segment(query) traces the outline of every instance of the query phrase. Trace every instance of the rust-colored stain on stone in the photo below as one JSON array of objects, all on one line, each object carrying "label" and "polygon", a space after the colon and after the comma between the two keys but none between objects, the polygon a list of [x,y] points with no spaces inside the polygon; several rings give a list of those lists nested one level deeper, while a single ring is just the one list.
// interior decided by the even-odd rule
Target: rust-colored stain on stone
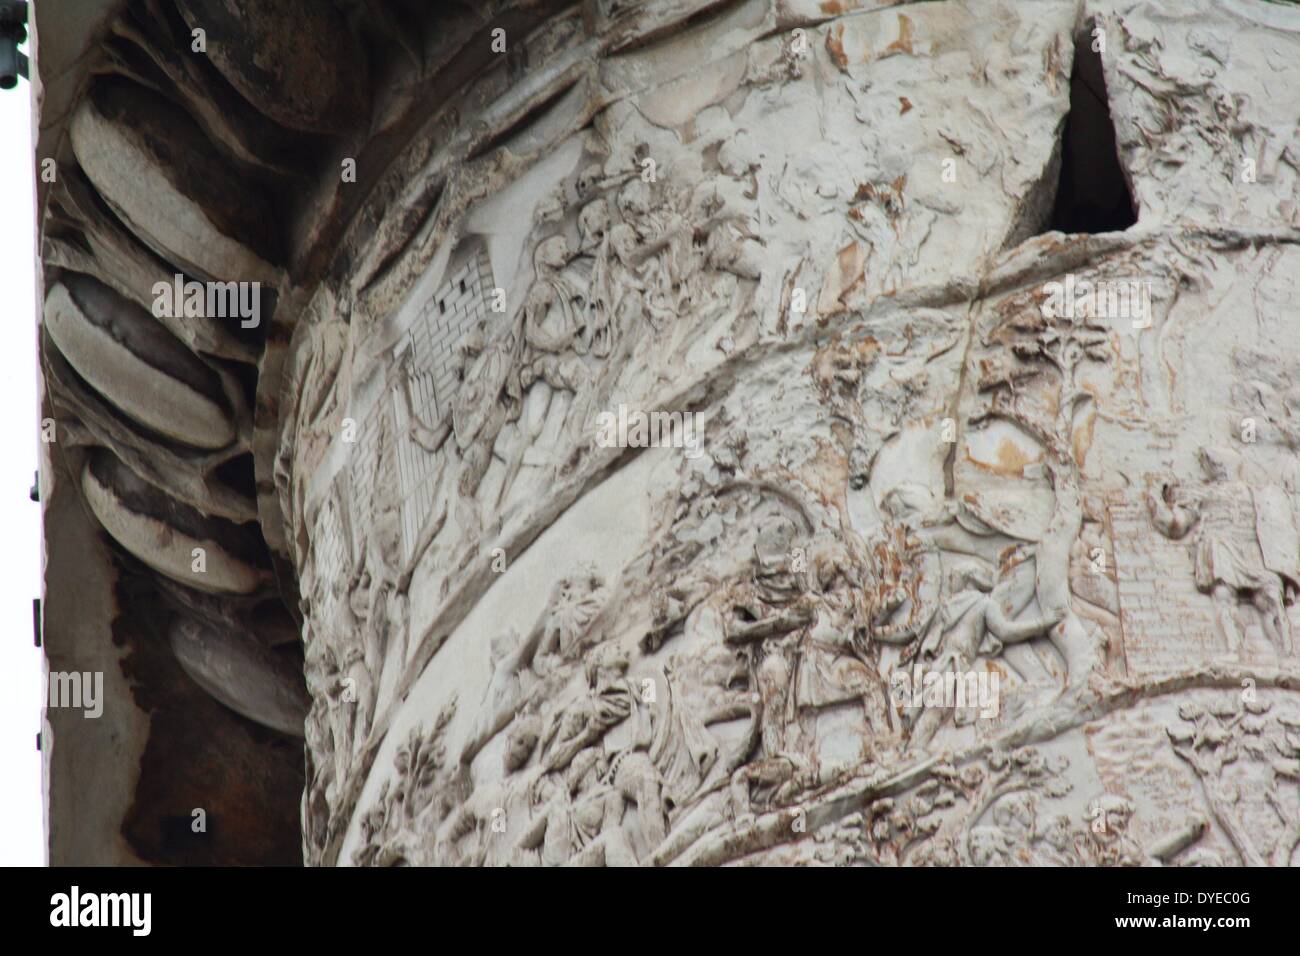
[{"label": "rust-colored stain on stone", "polygon": [[827,284],[823,293],[822,300],[820,324],[824,325],[825,319],[846,309],[845,297],[853,290],[864,284],[866,255],[862,245],[856,242],[850,242],[837,253],[835,270],[833,275],[827,277]]},{"label": "rust-colored stain on stone", "polygon": [[844,26],[840,24],[828,32],[825,43],[828,54],[841,70],[847,69],[848,59],[844,49],[843,42]]},{"label": "rust-colored stain on stone", "polygon": [[898,17],[899,23],[899,38],[886,47],[885,54],[899,53],[914,54],[913,45],[914,33],[912,21],[906,15],[899,13]]},{"label": "rust-colored stain on stone", "polygon": [[1019,445],[1007,438],[1003,438],[996,449],[996,458],[992,462],[976,459],[967,450],[966,459],[982,470],[1009,477],[1022,477],[1026,466],[1033,461]]},{"label": "rust-colored stain on stone", "polygon": [[1046,50],[1044,56],[1044,73],[1046,82],[1051,93],[1055,94],[1058,90],[1059,82],[1058,78],[1063,71],[1063,61],[1059,47],[1059,37]]},{"label": "rust-colored stain on stone", "polygon": [[860,272],[862,267],[861,246],[855,242],[851,242],[840,250],[837,256],[842,276],[851,274],[855,269]]},{"label": "rust-colored stain on stone", "polygon": [[1006,474],[1023,475],[1024,469],[1030,462],[1030,457],[1016,444],[1009,439],[1004,438],[999,444],[997,451],[997,463],[999,471]]},{"label": "rust-colored stain on stone", "polygon": [[[1089,414],[1082,428],[1076,429],[1072,437],[1072,452],[1080,467],[1084,466],[1093,441],[1096,419],[1095,414]],[[1093,388],[1085,386],[1085,390],[1093,395]]]}]

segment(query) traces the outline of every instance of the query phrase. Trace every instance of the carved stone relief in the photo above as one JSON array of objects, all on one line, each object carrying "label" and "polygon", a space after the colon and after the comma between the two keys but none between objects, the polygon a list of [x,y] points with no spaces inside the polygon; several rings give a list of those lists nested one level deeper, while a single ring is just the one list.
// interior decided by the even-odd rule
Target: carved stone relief
[{"label": "carved stone relief", "polygon": [[[600,22],[649,37],[576,79],[500,142],[497,165],[438,166],[449,177],[427,223],[383,276],[361,275],[313,320],[347,338],[352,388],[337,400],[358,423],[354,446],[334,437],[324,471],[288,462],[282,496],[313,546],[299,558],[303,581],[347,582],[369,688],[330,773],[307,853],[314,862],[495,865],[780,863],[902,865],[1188,865],[1292,861],[1296,841],[1294,597],[1300,576],[1286,288],[1294,266],[1293,135],[1274,96],[1192,95],[1167,136],[1202,162],[1241,135],[1272,177],[1248,194],[1161,171],[1150,147],[1158,106],[1141,75],[1175,84],[1183,65],[1150,38],[1200,55],[1216,89],[1234,90],[1255,34],[1233,32],[1234,57],[1209,40],[1241,14],[1197,3],[1177,26],[1118,4],[1001,4],[993,18],[955,2],[815,15],[754,2],[663,32],[660,4],[600,4]],[[1099,59],[1138,225],[1089,232],[1049,230],[1060,130],[1071,107],[1071,62],[1087,49],[1085,23],[1103,26],[1112,43]],[[622,409],[699,414],[701,450],[599,441],[601,415]],[[322,640],[334,612],[325,599],[309,613],[309,640]],[[1300,49],[1300,34],[1279,21],[1271,41]],[[299,336],[303,364],[329,335]],[[555,32],[557,64],[574,36]],[[961,102],[936,89],[965,82]]]},{"label": "carved stone relief", "polygon": [[[126,708],[79,740],[130,741],[130,758],[95,768],[116,780],[114,819],[89,836],[82,787],[65,784],[85,754],[53,710],[52,787],[65,796],[50,858],[118,862],[298,862],[290,821],[301,783],[302,860],[325,865],[1291,865],[1300,862],[1296,608],[1300,582],[1300,355],[1297,351],[1300,11],[1263,0],[938,0],[606,0],[424,4],[384,0],[85,0],[75,15],[40,4],[38,162],[43,271],[41,356],[48,653],[92,660]],[[157,809],[195,780],[219,794],[224,834],[173,857]],[[156,761],[202,733],[218,743],[164,788]],[[93,630],[65,607],[87,583]],[[256,767],[266,792],[227,777],[234,765]]]}]

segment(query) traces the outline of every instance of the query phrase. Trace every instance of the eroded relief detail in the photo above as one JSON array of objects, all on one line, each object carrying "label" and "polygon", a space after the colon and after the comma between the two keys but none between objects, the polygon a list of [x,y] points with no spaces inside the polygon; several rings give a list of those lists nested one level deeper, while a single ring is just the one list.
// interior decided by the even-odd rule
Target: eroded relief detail
[{"label": "eroded relief detail", "polygon": [[[1298,862],[1296,591],[1300,584],[1289,296],[1297,266],[1293,120],[1283,99],[1238,74],[1260,41],[1232,11],[1197,2],[1176,25],[1116,3],[1003,3],[994,19],[957,2],[814,13],[810,4],[742,3],[706,19],[667,23],[688,5],[602,3],[594,20],[540,29],[529,68],[547,94],[502,127],[489,158],[461,156],[444,128],[427,144],[427,219],[393,207],[363,260],[385,263],[317,293],[292,346],[301,394],[288,414],[277,484],[303,592],[313,768],[306,799],[308,859],[367,865],[1191,865]],[[1136,223],[1096,229],[1052,227],[1073,60],[1087,50],[1088,24],[1114,37],[1100,61]],[[1213,181],[1167,175],[1149,155],[1151,137],[1166,124],[1197,161],[1244,138],[1272,172],[1244,202]],[[620,409],[700,417],[700,454],[663,442],[604,442],[601,422]],[[1213,89],[1255,91],[1169,117],[1137,76],[1182,74],[1189,56],[1214,75]],[[1300,28],[1277,27],[1268,41],[1300,53]],[[957,81],[972,91],[960,108],[941,89]],[[1203,38],[1231,34],[1232,56]]]}]

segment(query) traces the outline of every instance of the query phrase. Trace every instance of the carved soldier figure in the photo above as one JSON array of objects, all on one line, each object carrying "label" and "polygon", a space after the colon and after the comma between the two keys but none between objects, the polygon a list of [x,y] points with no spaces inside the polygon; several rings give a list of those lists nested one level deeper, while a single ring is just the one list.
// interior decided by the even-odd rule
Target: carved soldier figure
[{"label": "carved soldier figure", "polygon": [[600,748],[592,747],[582,752],[562,771],[540,777],[533,789],[532,803],[536,809],[533,823],[520,840],[520,848],[539,850],[542,863],[548,866],[575,865],[636,866],[637,858],[622,824],[624,797],[605,781],[608,767]]},{"label": "carved soldier figure", "polygon": [[[979,656],[994,656],[1000,653],[1004,644],[1020,642],[1044,635],[1065,616],[1061,609],[1025,620],[1015,620],[1022,607],[1014,607],[1010,598],[1014,580],[1007,576],[996,587],[984,567],[973,562],[965,562],[949,570],[947,589],[940,625],[925,637],[916,660],[916,680],[921,681],[925,673],[956,674],[959,681],[970,672]],[[973,720],[973,707],[956,709],[927,707],[918,719],[909,738],[909,747],[926,747],[948,714],[952,713],[957,726]]]},{"label": "carved soldier figure", "polygon": [[[826,535],[814,539],[809,548],[808,573],[814,618],[805,630],[799,653],[798,673],[795,691],[795,705],[805,732],[820,741],[827,733],[817,727],[818,715],[851,703],[859,710],[849,725],[859,740],[859,752],[853,755],[852,764],[874,757],[878,745],[890,736],[885,689],[873,665],[863,656],[872,650],[864,638],[868,625],[861,585],[865,572],[865,560],[854,556],[847,545],[837,537]],[[824,767],[818,770],[823,779],[832,768]]]},{"label": "carved soldier figure", "polygon": [[[558,235],[541,240],[534,253],[535,280],[523,307],[522,336],[525,348],[515,384],[519,393],[518,408],[508,417],[521,423],[497,500],[503,503],[528,453],[544,434],[554,438],[568,418],[573,399],[592,377],[583,359],[592,341],[587,322],[593,318],[589,306],[592,265],[587,262],[571,264],[575,258],[564,236]],[[586,412],[580,408],[577,418],[581,424]]]},{"label": "carved soldier figure", "polygon": [[[540,720],[531,716],[522,716],[514,720],[507,735],[502,760],[502,779],[495,783],[476,786],[468,799],[463,802],[443,826],[440,840],[452,855],[471,865],[518,865],[530,862],[516,842],[522,826],[529,816],[528,793],[541,768],[521,779],[514,777],[525,768],[536,749],[541,727]],[[472,833],[476,836],[472,846],[463,851],[457,845]]]},{"label": "carved soldier figure", "polygon": [[[402,573],[400,506],[393,500],[392,477],[395,473],[389,416],[385,414],[380,417],[373,478],[372,526],[361,542],[361,557],[348,580],[350,608],[361,627],[358,633],[360,647],[346,653],[350,666],[349,675],[359,677],[355,659],[359,653],[368,686],[366,696],[372,700],[383,681],[386,668],[393,667],[391,673],[401,674],[407,648],[406,598],[399,586]],[[365,728],[373,717],[373,703],[368,701],[364,713],[358,695],[358,718],[365,718]]]},{"label": "carved soldier figure", "polygon": [[613,224],[609,229],[605,244],[605,254],[593,276],[592,302],[606,309],[611,321],[617,330],[627,330],[630,320],[640,316],[645,285],[639,274],[642,261],[640,241],[636,229],[625,220]]},{"label": "carved soldier figure", "polygon": [[1080,618],[1102,635],[1106,648],[1107,662],[1113,665],[1122,659],[1123,651],[1119,621],[1120,607],[1110,541],[1104,525],[1104,504],[1093,496],[1084,496],[1084,520],[1078,538],[1070,548],[1069,581],[1072,603]]},{"label": "carved soldier figure", "polygon": [[546,605],[529,633],[521,639],[512,631],[495,638],[490,645],[492,676],[484,697],[483,710],[461,753],[460,761],[467,765],[486,744],[512,720],[538,686],[540,675],[550,675],[562,662],[572,660],[599,637],[596,631],[610,594],[602,577],[591,566],[581,565],[573,572],[557,580],[553,586]]},{"label": "carved soldier figure", "polygon": [[[750,726],[746,737],[726,766],[732,774],[732,801],[738,818],[748,815],[751,805],[751,784],[760,786],[775,804],[787,802],[810,770],[798,723],[795,696],[796,658],[801,632],[814,618],[804,593],[804,577],[792,569],[794,528],[786,522],[761,531],[755,550],[754,577],[734,595],[732,615],[724,622],[726,642],[750,648],[750,686],[753,697]],[[758,757],[750,763],[750,757],[757,750]]]},{"label": "carved soldier figure", "polygon": [[[663,782],[649,755],[654,729],[651,714],[643,705],[638,685],[627,676],[630,664],[627,652],[616,644],[606,644],[588,654],[585,694],[553,715],[543,730],[541,764],[549,771],[563,771],[582,752],[598,748],[604,762],[598,777],[601,784],[612,788],[621,801],[635,804],[642,837],[651,849],[659,844],[666,834],[667,814],[663,798]],[[623,733],[610,733],[618,727]],[[623,815],[621,802],[618,817]]]},{"label": "carved soldier figure", "polygon": [[[1284,575],[1295,575],[1295,555],[1289,555],[1288,565],[1274,571],[1267,566],[1259,534],[1276,535],[1282,528],[1262,527],[1257,516],[1257,502],[1251,486],[1232,477],[1234,463],[1232,453],[1203,447],[1198,455],[1208,483],[1198,491],[1182,491],[1174,481],[1165,481],[1147,497],[1153,525],[1170,539],[1179,540],[1195,527],[1193,550],[1196,587],[1214,598],[1216,620],[1229,652],[1240,653],[1244,639],[1232,614],[1239,594],[1247,598],[1259,614],[1263,631],[1280,655],[1289,656],[1293,650],[1290,624],[1285,607]],[[1292,524],[1289,537],[1294,541],[1295,530]]]},{"label": "carved soldier figure", "polygon": [[602,615],[608,606],[611,592],[603,576],[591,564],[581,563],[570,573],[562,577],[554,584],[545,609],[537,624],[540,631],[537,655],[544,659],[554,656],[563,661],[575,660],[589,647],[600,640],[601,635],[598,630]]},{"label": "carved soldier figure", "polygon": [[486,331],[481,324],[465,336],[460,348],[464,356],[462,380],[451,401],[451,418],[457,446],[464,459],[459,485],[460,494],[468,499],[473,497],[492,460],[493,448],[503,426],[519,417],[522,398],[517,372],[521,343],[517,327],[503,331],[489,342],[485,342]]},{"label": "carved soldier figure", "polygon": [[611,254],[609,238],[610,216],[608,202],[601,197],[584,206],[578,217],[580,255],[592,260],[587,281],[581,332],[573,348],[581,355],[590,354],[598,358],[607,357],[612,350],[615,312],[612,303],[617,294],[611,281]]},{"label": "carved soldier figure", "polygon": [[617,204],[623,221],[632,226],[641,242],[637,255],[641,262],[638,273],[644,285],[643,301],[649,319],[656,329],[662,329],[679,314],[679,299],[682,284],[690,273],[691,241],[693,230],[683,217],[667,203],[653,209],[649,186],[638,178],[625,185],[618,197]]},{"label": "carved soldier figure", "polygon": [[542,629],[535,627],[527,639],[521,640],[513,629],[492,639],[489,646],[489,656],[492,673],[474,728],[461,751],[460,762],[468,766],[477,754],[490,742],[492,738],[509,724],[526,702],[528,694],[537,683],[537,678],[532,669],[532,662]]},{"label": "carved soldier figure", "polygon": [[1036,852],[1033,859],[1034,865],[1062,866],[1078,866],[1082,862],[1080,846],[1084,838],[1078,825],[1067,814],[1058,814],[1048,821],[1035,845]]},{"label": "carved soldier figure", "polygon": [[564,236],[556,235],[540,241],[534,254],[536,278],[524,307],[524,338],[532,348],[542,352],[561,353],[571,348],[581,333],[587,295],[584,282],[578,281],[565,269],[573,257]]},{"label": "carved soldier figure", "polygon": [[338,668],[330,644],[314,633],[308,624],[304,629],[305,676],[313,704],[304,725],[309,761],[307,786],[304,795],[304,830],[309,843],[322,844],[326,837],[330,806],[335,796],[335,784],[339,770],[337,763],[350,746],[350,740],[337,736],[342,729],[334,719],[339,706]]},{"label": "carved soldier figure", "polygon": [[[729,765],[734,768],[731,784],[732,805],[737,821],[750,817],[752,804],[751,788],[758,786],[774,806],[788,803],[810,772],[792,705],[792,660],[795,642],[788,638],[767,638],[753,651],[755,659],[751,679],[755,700],[750,731]],[[756,748],[758,753],[757,759],[749,759]]]},{"label": "carved soldier figure", "polygon": [[1037,815],[1036,800],[1032,791],[1014,791],[1002,797],[993,804],[991,811],[994,824],[999,827],[1007,837],[1013,849],[1027,850],[1030,845],[1037,837]]}]

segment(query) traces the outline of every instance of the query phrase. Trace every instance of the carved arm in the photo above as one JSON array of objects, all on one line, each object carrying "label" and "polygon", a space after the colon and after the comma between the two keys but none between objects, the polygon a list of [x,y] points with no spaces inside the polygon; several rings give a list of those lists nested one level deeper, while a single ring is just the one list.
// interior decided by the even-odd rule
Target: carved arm
[{"label": "carved arm", "polygon": [[985,618],[989,632],[1003,644],[1017,643],[1041,636],[1049,631],[1063,620],[1067,613],[1065,608],[1056,608],[1038,617],[1023,621],[1015,621],[1008,617],[1003,609],[1002,602],[992,595],[988,600],[988,607]]},{"label": "carved arm", "polygon": [[1199,510],[1196,504],[1190,501],[1180,502],[1173,498],[1167,486],[1163,486],[1160,493],[1150,492],[1147,497],[1148,507],[1152,523],[1161,534],[1173,540],[1179,540],[1185,536],[1199,518]]},{"label": "carved arm", "polygon": [[812,610],[801,603],[776,615],[753,622],[748,622],[728,627],[725,639],[728,644],[748,644],[797,630],[810,624],[813,618]]}]

